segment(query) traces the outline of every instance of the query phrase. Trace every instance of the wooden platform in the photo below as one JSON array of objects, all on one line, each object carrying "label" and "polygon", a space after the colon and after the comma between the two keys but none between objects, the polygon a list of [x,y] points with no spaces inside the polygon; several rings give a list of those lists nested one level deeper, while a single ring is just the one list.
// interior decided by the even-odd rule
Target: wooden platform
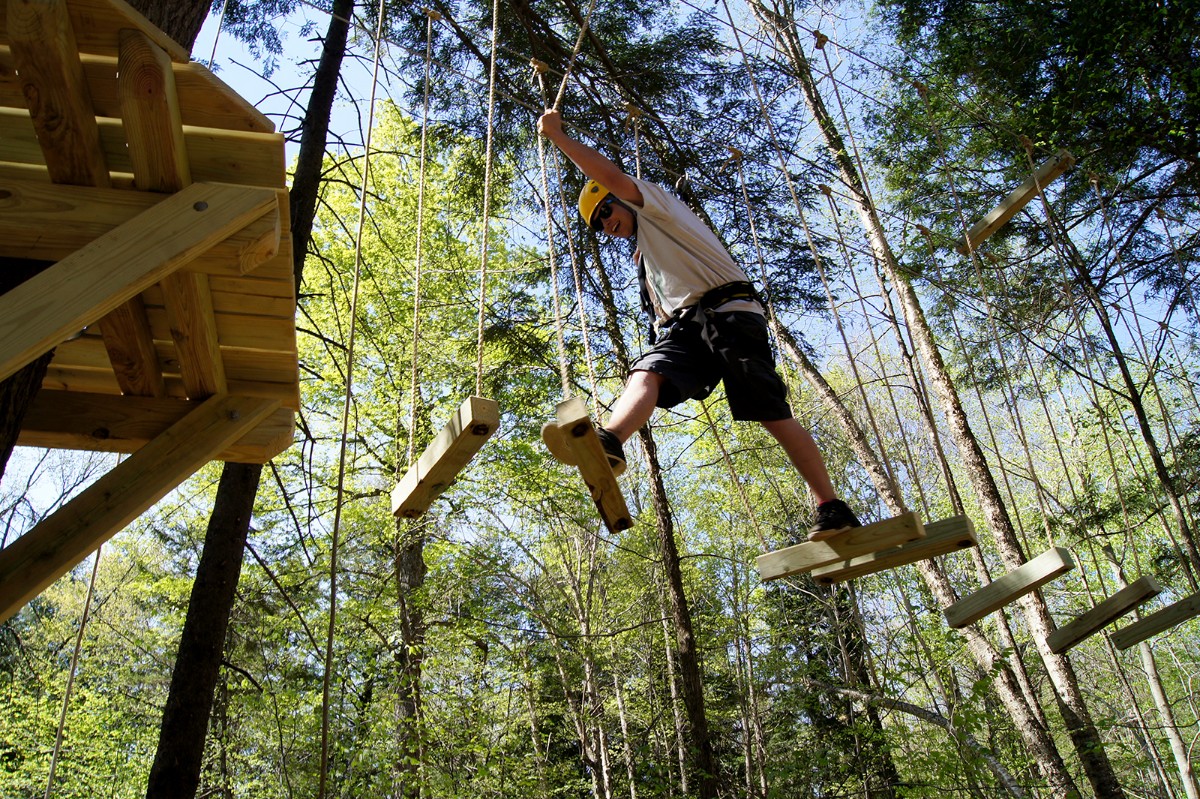
[{"label": "wooden platform", "polygon": [[633,523],[625,501],[584,402],[580,397],[571,397],[558,404],[556,411],[556,421],[563,439],[573,454],[575,463],[589,490],[591,497],[608,529],[614,532],[630,528]]},{"label": "wooden platform", "polygon": [[434,500],[444,492],[499,426],[499,407],[494,400],[471,396],[463,402],[454,415],[398,483],[392,494],[392,510],[395,515],[410,519],[418,518],[426,512]]},{"label": "wooden platform", "polygon": [[52,350],[54,359],[22,425],[20,445],[133,453],[100,481],[0,552],[0,618],[4,618],[212,458],[261,464],[290,446],[299,400],[294,286],[284,141],[268,120],[121,0],[0,0],[0,258],[42,266],[42,271],[0,297],[0,380]]},{"label": "wooden platform", "polygon": [[924,527],[919,517],[912,511],[893,518],[851,529],[830,539],[815,542],[809,541],[758,556],[756,565],[761,578],[767,581],[809,571],[827,565],[851,560],[859,556],[881,551],[925,538]]},{"label": "wooden platform", "polygon": [[[223,393],[276,400],[279,408],[217,455],[223,459],[262,463],[289,446],[299,402],[294,288],[283,138],[268,120],[121,0],[0,0],[0,256],[58,263],[58,279],[0,298],[0,323],[3,327],[3,377],[52,347],[56,353],[18,441],[23,445],[134,452],[209,396]],[[206,217],[203,239],[185,247],[172,236],[190,229],[190,217]],[[30,302],[38,303],[38,336],[23,328]],[[216,194],[245,208],[220,220]],[[111,275],[112,264],[126,264],[137,254],[139,274]],[[24,339],[20,346],[9,338],[19,327]],[[33,112],[25,97],[39,98]]]},{"label": "wooden platform", "polygon": [[1074,562],[1068,550],[1060,546],[1050,549],[964,598],[945,608],[944,613],[948,623],[953,628],[960,628],[973,623],[1029,593],[1050,580],[1074,568]]},{"label": "wooden platform", "polygon": [[975,530],[969,517],[962,515],[924,525],[925,537],[912,542],[813,568],[810,574],[817,583],[830,585],[883,570],[910,564],[977,545]]},{"label": "wooden platform", "polygon": [[1146,575],[1131,583],[1047,636],[1047,643],[1051,651],[1057,654],[1061,654],[1096,632],[1160,593],[1161,588],[1152,576]]}]

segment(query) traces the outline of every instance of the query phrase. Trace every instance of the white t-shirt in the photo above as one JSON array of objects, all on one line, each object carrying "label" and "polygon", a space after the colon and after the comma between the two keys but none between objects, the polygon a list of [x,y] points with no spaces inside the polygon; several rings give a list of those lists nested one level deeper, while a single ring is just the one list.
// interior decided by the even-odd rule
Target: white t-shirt
[{"label": "white t-shirt", "polygon": [[[748,281],[747,275],[736,263],[717,237],[682,201],[658,185],[634,179],[643,196],[643,205],[637,209],[637,243],[645,268],[649,292],[657,314],[663,320],[668,319],[676,309],[697,303],[706,291],[726,283]],[[763,313],[762,307],[756,301],[736,300],[720,306],[722,311],[746,310]]]}]

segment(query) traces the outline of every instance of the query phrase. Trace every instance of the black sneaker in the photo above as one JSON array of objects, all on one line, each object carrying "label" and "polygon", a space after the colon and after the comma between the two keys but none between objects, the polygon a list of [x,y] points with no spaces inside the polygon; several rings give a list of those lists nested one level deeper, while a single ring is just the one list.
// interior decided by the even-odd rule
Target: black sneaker
[{"label": "black sneaker", "polygon": [[825,540],[851,528],[862,526],[851,509],[841,499],[834,499],[823,503],[818,506],[814,523],[809,529],[809,541],[815,541]]},{"label": "black sneaker", "polygon": [[626,462],[622,445],[616,435],[604,428],[597,428],[596,432],[608,459],[609,464],[615,476],[619,476],[626,470]]}]

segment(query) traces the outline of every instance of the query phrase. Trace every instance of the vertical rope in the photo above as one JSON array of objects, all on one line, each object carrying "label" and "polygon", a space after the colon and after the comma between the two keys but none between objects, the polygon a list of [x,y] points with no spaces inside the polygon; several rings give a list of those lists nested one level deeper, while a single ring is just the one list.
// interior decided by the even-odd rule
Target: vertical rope
[{"label": "vertical rope", "polygon": [[334,521],[331,536],[330,563],[329,615],[322,687],[321,754],[317,799],[325,799],[329,764],[329,711],[334,638],[337,610],[337,563],[344,492],[347,444],[352,403],[357,311],[361,273],[363,231],[365,226],[367,192],[369,188],[371,143],[386,4],[381,0],[375,38],[372,86],[364,151],[363,177],[355,244],[354,275],[350,313],[350,326],[347,350],[346,387],[343,407]]},{"label": "vertical rope", "polygon": [[419,355],[424,228],[425,221],[424,208],[426,184],[427,143],[433,22],[441,20],[440,13],[426,8],[427,22],[427,37],[424,67],[424,79],[419,168],[413,299],[412,363],[410,385],[409,437],[407,452],[407,463],[411,467],[415,453],[416,425],[416,411],[418,400],[419,372]]},{"label": "vertical rope", "polygon": [[492,24],[489,78],[487,123],[485,151],[485,174],[482,233],[479,275],[479,297],[477,330],[476,395],[481,397],[483,392],[482,388],[486,294],[487,264],[489,252],[491,192],[496,82],[500,4],[499,0],[494,0],[492,10]]},{"label": "vertical rope", "polygon": [[45,793],[45,799],[51,798],[58,759],[64,737],[65,726],[82,646],[82,642],[89,617],[101,556],[102,545],[96,549],[91,573],[69,668],[68,680],[66,686],[50,764]]},{"label": "vertical rope", "polygon": [[[564,400],[572,396],[568,359],[566,354],[564,328],[560,291],[552,205],[551,206],[547,164],[545,152],[546,144],[544,137],[538,135],[537,140],[537,150],[539,161],[547,231],[548,255],[551,272],[551,286],[558,360],[562,392]],[[534,60],[532,64],[539,82],[544,107],[548,97],[544,79],[545,64]]]}]

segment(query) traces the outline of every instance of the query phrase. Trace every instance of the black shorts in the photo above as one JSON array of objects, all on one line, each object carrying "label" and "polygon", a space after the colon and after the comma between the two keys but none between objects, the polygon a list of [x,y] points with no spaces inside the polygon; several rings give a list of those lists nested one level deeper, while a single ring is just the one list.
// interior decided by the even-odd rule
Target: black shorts
[{"label": "black shorts", "polygon": [[648,371],[665,377],[657,403],[658,407],[668,408],[690,399],[701,400],[709,396],[719,382],[724,381],[726,396],[733,418],[742,421],[773,421],[792,417],[784,383],[776,371],[765,318],[761,314],[743,311],[723,312],[704,312],[695,310],[668,326],[659,342],[633,365],[632,371]]}]

